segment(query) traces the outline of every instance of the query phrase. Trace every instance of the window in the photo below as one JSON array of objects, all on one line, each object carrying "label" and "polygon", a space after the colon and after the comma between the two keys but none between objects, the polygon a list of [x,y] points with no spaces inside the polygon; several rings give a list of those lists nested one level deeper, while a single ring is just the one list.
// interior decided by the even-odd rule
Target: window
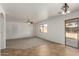
[{"label": "window", "polygon": [[42,32],[46,33],[47,31],[47,24],[42,24],[44,25],[40,25],[40,32]]}]

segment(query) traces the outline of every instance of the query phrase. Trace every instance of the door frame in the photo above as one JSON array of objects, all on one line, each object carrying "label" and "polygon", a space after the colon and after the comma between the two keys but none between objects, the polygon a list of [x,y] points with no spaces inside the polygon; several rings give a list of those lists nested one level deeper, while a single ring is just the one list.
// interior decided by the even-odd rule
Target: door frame
[{"label": "door frame", "polygon": [[[0,14],[4,15],[3,16],[3,21],[1,18],[1,20],[3,23],[3,35],[4,37],[3,36],[4,42],[1,44],[3,44],[2,48],[1,46],[0,49],[5,49],[6,47],[6,15],[1,5],[0,7],[0,12],[1,10]],[[2,26],[2,25],[1,24],[1,26]],[[2,34],[1,33],[1,35],[2,35]],[[1,38],[1,40],[2,40],[2,39]]]}]

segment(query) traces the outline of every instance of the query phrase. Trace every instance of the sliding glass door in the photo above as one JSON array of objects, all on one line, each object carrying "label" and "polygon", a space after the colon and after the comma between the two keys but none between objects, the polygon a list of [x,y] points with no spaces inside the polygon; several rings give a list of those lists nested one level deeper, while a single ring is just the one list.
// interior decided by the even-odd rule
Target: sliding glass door
[{"label": "sliding glass door", "polygon": [[79,45],[79,41],[78,37],[79,29],[78,25],[79,23],[79,18],[73,18],[75,19],[70,19],[65,21],[65,29],[66,33],[65,31],[66,39],[66,45],[72,46],[73,47],[77,47],[78,49]]}]

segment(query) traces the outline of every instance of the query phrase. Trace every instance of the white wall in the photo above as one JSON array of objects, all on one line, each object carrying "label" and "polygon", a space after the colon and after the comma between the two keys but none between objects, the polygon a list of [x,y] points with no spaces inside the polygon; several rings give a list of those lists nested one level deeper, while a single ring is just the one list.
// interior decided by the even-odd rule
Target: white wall
[{"label": "white wall", "polygon": [[[36,24],[36,29],[35,27],[36,31],[36,36],[37,36],[50,41],[59,43],[64,44],[65,44],[65,25],[64,20],[74,18],[79,17],[79,12],[75,12],[70,14],[69,14],[65,16],[65,15],[58,16],[49,18],[49,19],[43,21]],[[41,33],[39,29],[39,25],[41,24],[45,24],[44,23],[48,24],[48,32],[46,33]]]},{"label": "white wall", "polygon": [[33,25],[27,24],[28,23],[17,22],[11,21],[7,21],[6,24],[6,38],[9,39],[24,38],[25,37],[32,37],[33,35]]}]

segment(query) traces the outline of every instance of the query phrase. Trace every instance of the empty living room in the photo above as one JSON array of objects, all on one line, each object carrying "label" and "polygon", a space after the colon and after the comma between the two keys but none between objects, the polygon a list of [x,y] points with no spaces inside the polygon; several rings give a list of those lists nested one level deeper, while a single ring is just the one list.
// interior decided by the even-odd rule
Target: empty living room
[{"label": "empty living room", "polygon": [[79,3],[0,3],[0,55],[3,56],[79,56]]}]

